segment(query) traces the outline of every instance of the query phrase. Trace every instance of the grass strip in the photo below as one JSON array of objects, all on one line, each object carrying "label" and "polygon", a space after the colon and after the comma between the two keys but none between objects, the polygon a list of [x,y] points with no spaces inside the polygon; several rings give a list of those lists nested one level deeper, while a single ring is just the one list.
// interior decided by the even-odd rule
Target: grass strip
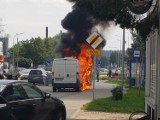
[{"label": "grass strip", "polygon": [[112,97],[106,98],[97,99],[88,103],[84,104],[82,109],[86,110],[95,111],[111,112],[122,113],[131,113],[135,111],[143,111],[145,110],[145,106],[144,101],[145,101],[144,97],[145,93],[144,89],[132,88],[130,89],[128,89],[128,90],[123,96],[122,100],[114,100]]}]

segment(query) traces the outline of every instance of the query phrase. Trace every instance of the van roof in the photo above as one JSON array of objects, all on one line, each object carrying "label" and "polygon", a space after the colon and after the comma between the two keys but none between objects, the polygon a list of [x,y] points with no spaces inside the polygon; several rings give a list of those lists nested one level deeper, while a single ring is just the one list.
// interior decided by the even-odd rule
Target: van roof
[{"label": "van roof", "polygon": [[65,57],[63,58],[56,58],[53,60],[79,60],[72,57]]}]

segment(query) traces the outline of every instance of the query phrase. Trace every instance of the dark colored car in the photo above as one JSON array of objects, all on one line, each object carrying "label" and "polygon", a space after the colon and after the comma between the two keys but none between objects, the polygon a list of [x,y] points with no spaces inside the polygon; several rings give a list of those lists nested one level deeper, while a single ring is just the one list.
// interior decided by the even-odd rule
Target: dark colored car
[{"label": "dark colored car", "polygon": [[32,69],[29,73],[28,78],[28,82],[31,83],[35,84],[36,83],[40,83],[46,85],[47,85],[47,80],[46,82],[47,76],[47,74],[45,70],[43,69]]},{"label": "dark colored car", "polygon": [[37,87],[29,83],[23,81],[11,80],[0,80],[0,119],[3,120],[66,120],[66,109],[64,103],[60,100],[56,98],[52,97],[48,93],[44,92]]}]

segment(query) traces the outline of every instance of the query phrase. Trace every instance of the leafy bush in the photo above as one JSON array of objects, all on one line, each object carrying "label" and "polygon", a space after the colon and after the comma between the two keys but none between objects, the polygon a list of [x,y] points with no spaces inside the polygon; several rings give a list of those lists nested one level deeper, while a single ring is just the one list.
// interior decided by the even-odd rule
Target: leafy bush
[{"label": "leafy bush", "polygon": [[121,100],[123,96],[122,88],[119,86],[115,87],[115,88],[111,90],[113,97],[113,99],[117,100]]}]

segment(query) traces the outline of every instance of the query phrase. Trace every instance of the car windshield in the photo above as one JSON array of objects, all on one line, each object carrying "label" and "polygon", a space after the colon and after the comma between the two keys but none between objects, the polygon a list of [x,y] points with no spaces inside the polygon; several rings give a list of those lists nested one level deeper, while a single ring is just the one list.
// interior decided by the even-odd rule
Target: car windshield
[{"label": "car windshield", "polygon": [[23,69],[23,70],[19,72],[21,73],[29,73],[30,71],[30,69]]},{"label": "car windshield", "polygon": [[31,69],[30,74],[38,74],[36,75],[42,74],[42,71],[40,70],[32,70]]}]

